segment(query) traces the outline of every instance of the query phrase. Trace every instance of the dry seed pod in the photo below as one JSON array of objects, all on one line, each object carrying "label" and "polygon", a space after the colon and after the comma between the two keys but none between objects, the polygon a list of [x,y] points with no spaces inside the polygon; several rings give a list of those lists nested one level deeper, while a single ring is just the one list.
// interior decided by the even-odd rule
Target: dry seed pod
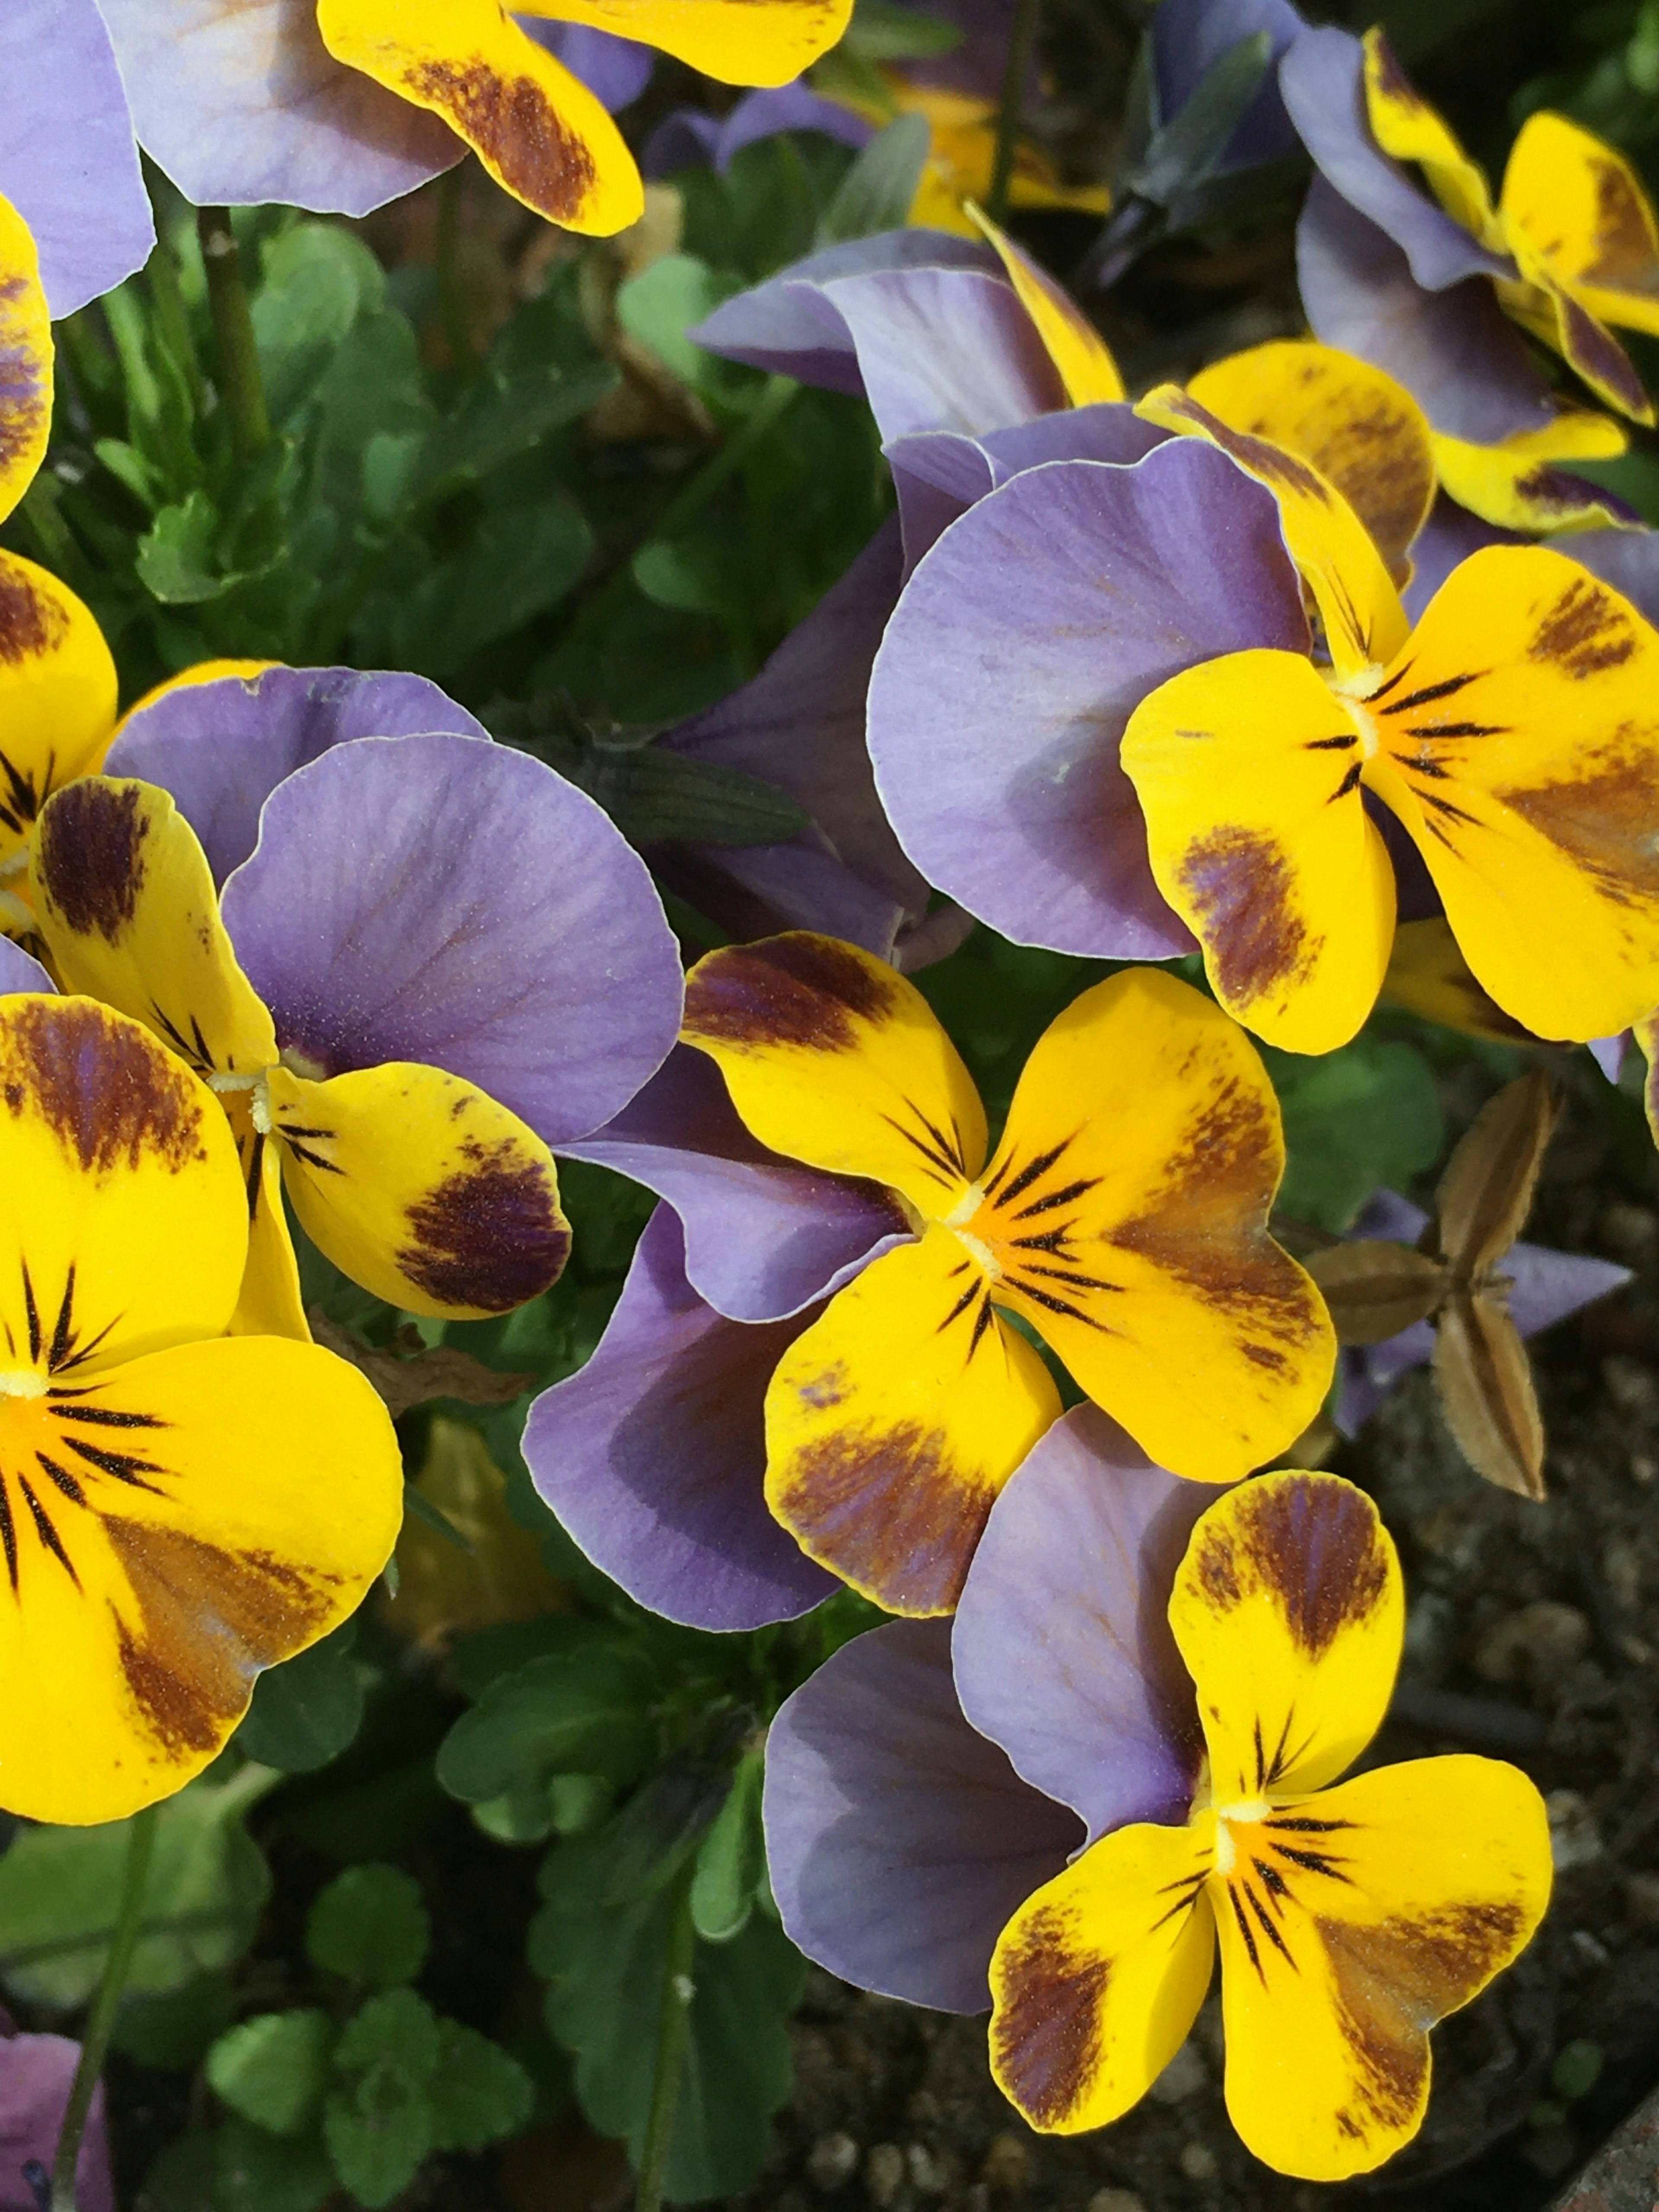
[{"label": "dry seed pod", "polygon": [[1430,1317],[1439,1306],[1450,1284],[1445,1264],[1408,1246],[1386,1240],[1360,1240],[1331,1246],[1309,1256],[1304,1263],[1324,1297],[1342,1346],[1364,1346],[1381,1342]]},{"label": "dry seed pod", "polygon": [[1500,1280],[1479,1293],[1455,1291],[1439,1314],[1432,1367],[1440,1403],[1456,1443],[1478,1474],[1499,1486],[1539,1501],[1546,1495],[1543,1477],[1545,1437],[1527,1352],[1503,1298],[1508,1286]]},{"label": "dry seed pod", "polygon": [[1438,1248],[1455,1274],[1465,1282],[1474,1282],[1516,1241],[1529,1212],[1542,1158],[1559,1119],[1559,1100],[1549,1077],[1542,1069],[1534,1069],[1503,1089],[1488,1102],[1456,1147],[1439,1185],[1437,1201]]}]

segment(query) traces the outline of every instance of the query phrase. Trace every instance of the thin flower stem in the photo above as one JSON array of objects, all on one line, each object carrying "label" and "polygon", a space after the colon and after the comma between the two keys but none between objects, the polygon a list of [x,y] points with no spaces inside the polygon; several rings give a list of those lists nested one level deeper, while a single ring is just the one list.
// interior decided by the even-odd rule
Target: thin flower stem
[{"label": "thin flower stem", "polygon": [[138,1813],[131,1822],[117,1919],[105,1968],[86,2027],[58,2146],[52,2176],[51,2212],[76,2212],[76,2170],[91,2105],[143,1925],[143,1908],[155,1840],[158,1808],[153,1805]]},{"label": "thin flower stem", "polygon": [[637,2185],[635,2212],[660,2212],[689,2040],[696,1939],[690,1900],[690,1868],[681,1879],[667,1947],[650,2108]]},{"label": "thin flower stem", "polygon": [[1019,0],[1011,35],[1001,91],[992,176],[988,198],[988,211],[993,221],[1000,224],[1006,219],[1026,84],[1038,25],[1041,0]]},{"label": "thin flower stem", "polygon": [[262,373],[240,256],[228,208],[208,206],[198,210],[198,225],[204,263],[210,303],[217,342],[220,392],[228,418],[236,459],[245,464],[254,461],[270,442],[270,428]]}]

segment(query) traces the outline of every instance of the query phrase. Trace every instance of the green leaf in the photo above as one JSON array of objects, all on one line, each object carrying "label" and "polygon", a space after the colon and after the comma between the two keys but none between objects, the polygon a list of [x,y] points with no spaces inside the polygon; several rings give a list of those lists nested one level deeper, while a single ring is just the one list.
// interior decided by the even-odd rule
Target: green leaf
[{"label": "green leaf", "polygon": [[725,1803],[704,1838],[698,1852],[690,1893],[692,1920],[700,1936],[712,1944],[728,1942],[746,1926],[765,1869],[764,1841],[761,1824],[762,1753],[751,1751],[739,1762]]},{"label": "green leaf", "polygon": [[[199,1779],[161,1808],[141,1938],[126,1985],[131,1992],[154,1995],[177,1989],[200,1973],[232,1965],[251,1944],[270,1886],[264,1859],[241,1825],[244,1815],[281,1778],[252,1765],[226,1784]],[[34,1827],[21,1832],[0,1862],[0,1983],[22,2001],[67,2010],[87,2002],[102,1972],[120,1891],[129,1822],[90,1828]]]},{"label": "green leaf", "polygon": [[507,2051],[459,2022],[441,2021],[440,2062],[429,2089],[435,2148],[449,2151],[475,2151],[516,2134],[528,2122],[535,2100],[534,2085],[529,2074]]},{"label": "green leaf", "polygon": [[690,254],[665,255],[619,289],[615,307],[623,329],[656,355],[674,374],[693,388],[723,387],[730,379],[725,365],[703,351],[685,334],[740,287]]},{"label": "green leaf", "polygon": [[414,1980],[423,1965],[429,1944],[430,1922],[419,1885],[408,1874],[388,1865],[373,1863],[347,1869],[325,1889],[313,1905],[306,1926],[307,1953],[314,1966],[364,1987],[387,1990]]},{"label": "green leaf", "polygon": [[438,2017],[424,1999],[408,1988],[395,1988],[368,2000],[342,2033],[335,2052],[335,2070],[343,2076],[368,2076],[387,2068],[400,2080],[423,2090],[439,2063],[440,2039]]},{"label": "green leaf", "polygon": [[360,316],[385,307],[386,275],[373,253],[355,234],[335,223],[304,222],[294,225],[265,244],[262,256],[264,280],[251,307],[272,421],[283,423],[306,404],[321,373]]},{"label": "green leaf", "polygon": [[137,547],[136,559],[139,577],[154,597],[167,605],[198,605],[221,598],[243,579],[239,573],[224,570],[220,561],[220,517],[207,493],[197,489],[184,501],[162,507]]},{"label": "green leaf", "polygon": [[928,158],[931,144],[931,125],[924,114],[903,114],[881,130],[859,154],[821,221],[817,242],[823,246],[854,240],[904,226]]},{"label": "green leaf", "polygon": [[336,2071],[346,2078],[346,2086],[328,2095],[324,2109],[324,2136],[335,2172],[343,2186],[364,2206],[386,2206],[410,2186],[434,2145],[434,2117],[429,2092],[442,2046],[439,2022],[429,2007],[411,1990],[399,1989],[370,2000],[343,2033],[336,2051]]},{"label": "green leaf", "polygon": [[254,2015],[220,2037],[206,2057],[208,2082],[222,2102],[250,2123],[279,2136],[296,2136],[309,2130],[318,2118],[328,2080],[329,2061],[336,2030],[328,2014],[319,2008]]},{"label": "green leaf", "polygon": [[506,465],[560,427],[589,412],[619,381],[617,370],[592,348],[580,322],[579,305],[560,289],[527,304],[508,322],[457,410],[434,429],[422,453],[412,493],[422,501],[443,496]]},{"label": "green leaf", "polygon": [[647,1706],[653,1685],[653,1669],[639,1656],[596,1640],[568,1654],[536,1660],[492,1683],[476,1706],[457,1722],[437,1753],[437,1777],[447,1791],[467,1802],[481,1803],[520,1790],[544,1788],[556,1773],[602,1774],[621,1783],[639,1772],[654,1747]]},{"label": "green leaf", "polygon": [[237,2011],[233,1983],[228,1972],[216,1971],[198,1976],[172,1991],[151,1996],[127,1994],[121,2003],[112,2035],[114,2048],[147,2067],[192,2073],[216,2038],[229,2027]]},{"label": "green leaf", "polygon": [[349,1622],[296,1657],[260,1674],[250,1710],[235,1735],[237,1748],[260,1764],[290,1772],[309,1771],[324,1765],[343,1752],[356,1738],[362,1720],[364,1689],[352,1656],[356,1624]]},{"label": "green leaf", "polygon": [[232,2118],[218,2130],[214,2148],[212,2212],[316,2212],[331,2193],[334,2175],[315,2138],[287,2139]]},{"label": "green leaf", "polygon": [[1347,1046],[1315,1060],[1264,1048],[1262,1056],[1279,1095],[1289,1164],[1277,1205],[1285,1214],[1335,1231],[1347,1229],[1376,1189],[1386,1186],[1402,1190],[1437,1160],[1443,1145],[1443,1117],[1431,1073],[1419,1054],[1407,1043],[1363,1036]]},{"label": "green leaf", "polygon": [[488,514],[455,557],[423,568],[412,582],[376,592],[353,637],[360,659],[444,675],[514,629],[556,605],[580,579],[592,551],[592,532],[574,501],[555,493],[531,507],[501,508]]},{"label": "green leaf", "polygon": [[961,26],[909,7],[890,4],[890,0],[859,0],[842,43],[860,56],[875,62],[936,58],[957,49],[963,40]]},{"label": "green leaf", "polygon": [[598,748],[584,774],[578,777],[636,848],[674,839],[740,847],[784,842],[810,826],[810,816],[781,790],[742,770],[683,756],[666,749],[653,746],[628,749]]},{"label": "green leaf", "polygon": [[1272,39],[1265,30],[1241,38],[1212,63],[1183,106],[1156,131],[1142,158],[1122,179],[1121,191],[1168,208],[1208,180],[1216,170],[1229,142],[1262,84],[1273,59]]}]

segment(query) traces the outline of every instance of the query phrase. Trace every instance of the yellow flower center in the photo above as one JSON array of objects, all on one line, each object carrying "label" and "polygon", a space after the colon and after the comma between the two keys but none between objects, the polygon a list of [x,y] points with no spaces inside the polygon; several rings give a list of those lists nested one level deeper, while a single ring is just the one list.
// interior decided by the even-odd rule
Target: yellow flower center
[{"label": "yellow flower center", "polygon": [[1214,1871],[1224,1878],[1231,1873],[1236,1862],[1237,1847],[1232,1831],[1235,1825],[1253,1826],[1260,1823],[1273,1810],[1270,1801],[1262,1796],[1212,1808],[1216,1822]]},{"label": "yellow flower center", "polygon": [[951,1230],[972,1259],[993,1282],[1000,1279],[1002,1269],[991,1246],[982,1238],[972,1233],[966,1225],[981,1212],[986,1202],[983,1188],[976,1183],[969,1185],[955,1205],[940,1219],[942,1224]]},{"label": "yellow flower center", "polygon": [[46,1376],[31,1368],[14,1370],[0,1370],[0,1400],[10,1398],[29,1400],[45,1397],[48,1386]]}]

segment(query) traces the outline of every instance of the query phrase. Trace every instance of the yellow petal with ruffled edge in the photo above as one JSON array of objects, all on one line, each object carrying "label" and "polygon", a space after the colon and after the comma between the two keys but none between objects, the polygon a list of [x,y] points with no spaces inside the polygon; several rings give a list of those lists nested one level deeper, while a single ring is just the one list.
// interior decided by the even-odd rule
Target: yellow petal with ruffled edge
[{"label": "yellow petal with ruffled edge", "polygon": [[1215,1923],[1205,1882],[1213,1854],[1214,1820],[1203,1816],[1185,1829],[1134,1824],[1104,1837],[1023,1904],[1000,1935],[989,1967],[994,2007],[989,2030],[990,2069],[999,2087],[1031,2126],[1044,2133],[1072,2134],[1101,2127],[1119,2118],[1145,2094],[1184,2041],[1207,1991],[1215,1955]]},{"label": "yellow petal with ruffled edge", "polygon": [[1624,426],[1609,416],[1577,408],[1564,411],[1545,429],[1523,432],[1497,445],[1485,446],[1436,434],[1433,442],[1437,469],[1446,490],[1458,503],[1496,526],[1520,531],[1565,532],[1589,527],[1625,526],[1627,518],[1607,504],[1597,487],[1562,470],[1559,464],[1617,458],[1627,450],[1630,437]]},{"label": "yellow petal with ruffled edge", "polygon": [[1251,1817],[1233,1808],[1317,1790],[1348,1766],[1380,1727],[1392,1694],[1405,1629],[1403,1583],[1394,1545],[1367,1495],[1334,1475],[1288,1470],[1265,1474],[1241,1485],[1205,1511],[1194,1530],[1170,1601],[1170,1621],[1181,1655],[1194,1679],[1209,1755],[1212,1802],[1230,1819]]},{"label": "yellow petal with ruffled edge", "polygon": [[[246,1709],[258,1671],[304,1649],[350,1615],[389,1555],[401,1519],[402,1473],[397,1441],[386,1410],[363,1377],[326,1351],[269,1340],[240,1339],[190,1344],[89,1375],[73,1395],[0,1398],[0,1806],[27,1817],[64,1824],[112,1821],[177,1790],[216,1756]],[[148,1256],[134,1252],[136,1286]]]},{"label": "yellow petal with ruffled edge", "polygon": [[220,658],[198,662],[157,684],[138,699],[121,718],[119,727],[123,731],[132,720],[161,700],[175,692],[234,676],[250,680],[268,670],[284,664],[262,659]]},{"label": "yellow petal with ruffled edge", "polygon": [[1369,121],[1381,148],[1397,161],[1416,162],[1441,206],[1490,251],[1505,252],[1505,241],[1484,171],[1471,159],[1438,112],[1415,90],[1395,57],[1380,27],[1364,35],[1364,79]]},{"label": "yellow petal with ruffled edge", "polygon": [[68,1380],[82,1370],[222,1331],[232,1313],[246,1253],[246,1217],[232,1136],[210,1091],[134,1021],[85,999],[19,995],[0,1000],[0,1185],[6,1195],[0,1278],[0,1370]]},{"label": "yellow petal with ruffled edge", "polygon": [[1468,2002],[1524,1948],[1546,1911],[1552,1881],[1547,1816],[1536,1788],[1514,1767],[1490,1759],[1454,1755],[1380,1769],[1232,1831],[1231,1879],[1212,1883],[1220,1930],[1227,2111],[1241,2137],[1257,2158],[1282,2173],[1326,2183],[1374,2169],[1417,2133],[1428,2100],[1431,2027]]},{"label": "yellow petal with ruffled edge", "polygon": [[1175,978],[1143,968],[1110,979],[1080,995],[1041,1037],[1020,1077],[999,1152],[961,1233],[988,1257],[996,1302],[1025,1318],[1063,1359],[1077,1382],[1170,1471],[1209,1482],[1235,1479],[1288,1444],[1315,1415],[1332,1375],[1336,1346],[1323,1303],[1308,1275],[1267,1235],[1267,1219],[1285,1164],[1278,1103],[1259,1059],[1238,1028],[1204,996]]},{"label": "yellow petal with ruffled edge", "polygon": [[1496,289],[1504,309],[1544,344],[1558,352],[1600,398],[1637,421],[1651,424],[1655,413],[1632,362],[1614,335],[1554,277],[1547,264],[1534,253],[1524,237],[1515,238],[1515,258],[1522,273],[1519,281],[1497,280]]},{"label": "yellow petal with ruffled edge", "polygon": [[1474,979],[1443,915],[1400,925],[1381,995],[1384,1001],[1463,1034],[1506,1043],[1537,1042],[1497,1005]]},{"label": "yellow petal with ruffled edge", "polygon": [[895,969],[854,945],[804,931],[717,951],[696,963],[687,978],[684,1037],[720,1065],[738,1112],[752,1133],[774,1150],[822,1169],[874,1178],[904,1194],[927,1218],[942,1218],[958,1201],[984,1159],[987,1135],[982,1104],[955,1048],[921,993]]},{"label": "yellow petal with ruffled edge", "polygon": [[725,84],[775,87],[790,82],[838,42],[850,18],[853,0],[527,0],[515,11],[588,26],[657,48]]},{"label": "yellow petal with ruffled edge", "polygon": [[40,280],[38,255],[29,228],[9,202],[0,196],[0,521],[16,507],[44,459],[50,432],[53,386],[53,351],[48,306]]},{"label": "yellow petal with ruffled edge", "polygon": [[1146,394],[1134,410],[1143,418],[1178,434],[1206,437],[1273,494],[1285,545],[1318,611],[1332,664],[1340,679],[1350,680],[1391,658],[1406,639],[1408,626],[1397,590],[1370,532],[1342,495],[1309,461],[1274,442],[1235,429],[1178,386],[1166,384]]},{"label": "yellow petal with ruffled edge", "polygon": [[277,1057],[272,1019],[240,969],[222,921],[210,871],[198,839],[165,790],[133,779],[86,778],[56,794],[42,812],[30,872],[38,922],[64,987],[99,999],[144,1023],[201,1073],[252,1080]]},{"label": "yellow petal with ruffled edge", "polygon": [[1362,738],[1347,708],[1302,655],[1262,648],[1225,657],[1182,672],[1152,692],[1131,715],[1120,754],[1146,818],[1150,865],[1159,890],[1200,939],[1211,985],[1230,1012],[1277,1047],[1321,1054],[1349,1041],[1375,1004],[1389,957],[1395,914],[1395,878],[1382,838],[1366,812],[1361,791]]},{"label": "yellow petal with ruffled edge", "polygon": [[1046,272],[977,207],[970,204],[966,211],[996,252],[1022,305],[1025,308],[1073,406],[1124,400],[1127,389],[1109,345],[1077,305]]},{"label": "yellow petal with ruffled edge", "polygon": [[1409,576],[1408,550],[1427,517],[1436,493],[1436,465],[1431,427],[1415,399],[1387,374],[1347,353],[1309,340],[1276,340],[1229,356],[1202,371],[1188,384],[1188,395],[1231,428],[1272,442],[1307,461],[1340,493],[1366,528],[1395,580]]},{"label": "yellow petal with ruffled edge", "polygon": [[559,1207],[556,1169],[550,1151],[526,1124],[475,1086],[442,1070],[416,1064],[391,1062],[318,1082],[273,1067],[266,1088],[273,1133],[283,1149],[284,1184],[301,1224],[319,1249],[349,1276],[393,1305],[434,1317],[485,1318],[505,1314],[548,1289],[562,1272],[570,1245],[570,1229]]},{"label": "yellow petal with ruffled edge", "polygon": [[1433,599],[1389,678],[1358,708],[1377,744],[1364,778],[1403,822],[1423,854],[1460,946],[1480,984],[1510,1016],[1539,1036],[1583,1042],[1620,1031],[1659,1002],[1659,636],[1624,598],[1562,555],[1541,547],[1486,548],[1460,565]]},{"label": "yellow petal with ruffled edge", "polygon": [[608,111],[582,82],[517,26],[498,0],[319,0],[317,24],[330,53],[409,101],[437,113],[475,151],[487,170],[511,194],[551,222],[588,234],[610,235],[636,222],[643,210],[643,187],[633,157]]},{"label": "yellow petal with ruffled edge", "polygon": [[782,1357],[768,1389],[766,1498],[775,1515],[811,1556],[888,1611],[918,1617],[951,1612],[995,1495],[1060,1411],[1058,1393],[1038,1353],[992,1311],[987,1273],[956,1234],[936,1224],[920,1240],[879,1256],[842,1291]]},{"label": "yellow petal with ruffled edge", "polygon": [[40,809],[53,790],[97,769],[113,736],[118,678],[112,659],[96,620],[84,604],[46,571],[15,555],[0,550],[0,885],[20,867]]},{"label": "yellow petal with ruffled edge", "polygon": [[252,1091],[228,1092],[221,1096],[235,1140],[248,1212],[248,1249],[244,1278],[229,1328],[232,1334],[282,1336],[301,1343],[313,1340],[304,1309],[297,1261],[282,1197],[281,1145],[255,1124]]},{"label": "yellow petal with ruffled edge", "polygon": [[1603,321],[1659,334],[1659,228],[1651,203],[1634,169],[1614,149],[1563,115],[1542,110],[1523,123],[1510,154],[1500,195],[1500,213],[1512,241],[1541,261],[1586,311]]}]

